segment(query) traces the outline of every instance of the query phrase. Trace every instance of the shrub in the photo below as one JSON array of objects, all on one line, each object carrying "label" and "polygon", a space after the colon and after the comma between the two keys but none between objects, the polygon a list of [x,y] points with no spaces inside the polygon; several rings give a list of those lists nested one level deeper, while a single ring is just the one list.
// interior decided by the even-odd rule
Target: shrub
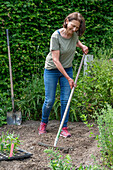
[{"label": "shrub", "polygon": [[98,142],[99,142],[99,146],[101,149],[101,153],[103,161],[103,163],[112,169],[113,167],[113,108],[108,104],[107,103],[106,107],[104,107],[101,111],[100,109],[99,115],[96,111],[95,114],[95,115],[97,119],[97,123],[99,130],[99,136],[97,136]]},{"label": "shrub", "polygon": [[99,109],[104,107],[105,103],[108,102],[112,107],[113,105],[113,71],[112,62],[105,59],[99,59],[101,60],[95,59],[94,60],[91,68],[90,66],[87,72],[90,76],[84,75],[86,76],[80,75],[80,76],[77,83],[77,88],[76,86],[75,90],[71,103],[70,118],[74,120],[80,120],[83,114],[87,115],[89,117],[96,111],[94,110],[99,110]]}]

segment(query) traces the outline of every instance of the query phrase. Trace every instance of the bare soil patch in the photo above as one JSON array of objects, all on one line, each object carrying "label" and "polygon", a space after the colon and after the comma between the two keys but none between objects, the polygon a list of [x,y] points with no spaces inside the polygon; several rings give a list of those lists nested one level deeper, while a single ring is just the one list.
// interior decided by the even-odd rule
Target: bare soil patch
[{"label": "bare soil patch", "polygon": [[[22,123],[23,124],[19,126],[13,125],[5,125],[2,127],[0,127],[0,133],[9,131],[11,133],[19,134],[20,138],[23,142],[23,143],[20,147],[20,148],[25,150],[28,152],[32,153],[34,155],[30,158],[28,158],[23,160],[3,161],[0,162],[0,170],[42,170],[51,169],[49,168],[48,167],[48,163],[49,163],[47,155],[44,151],[46,148],[43,146],[39,146],[38,143],[39,141],[48,144],[53,145],[59,126],[59,121],[55,120],[51,120],[53,121],[49,121],[47,128],[48,133],[43,135],[38,135],[38,128],[41,122],[37,121],[26,121]],[[68,126],[69,132],[73,135],[69,138],[66,138],[60,137],[57,146],[64,147],[69,147],[74,149],[64,150],[60,151],[61,155],[65,156],[64,157],[68,154],[71,156],[73,165],[77,166],[78,168],[81,164],[85,166],[92,165],[94,164],[94,159],[90,156],[93,155],[97,158],[98,161],[100,158],[100,154],[99,149],[97,146],[97,142],[94,137],[89,137],[90,133],[90,131],[88,127],[81,122],[70,122],[69,121]],[[94,125],[91,130],[96,136],[98,133],[98,129],[96,125]]]}]

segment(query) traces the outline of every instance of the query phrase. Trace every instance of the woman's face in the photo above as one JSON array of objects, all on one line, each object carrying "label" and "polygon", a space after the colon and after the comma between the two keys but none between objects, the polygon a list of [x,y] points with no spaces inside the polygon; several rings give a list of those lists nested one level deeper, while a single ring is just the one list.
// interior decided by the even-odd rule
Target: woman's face
[{"label": "woman's face", "polygon": [[69,20],[66,21],[67,27],[67,33],[71,35],[74,34],[72,33],[78,31],[80,26],[80,22],[76,20],[68,21]]}]

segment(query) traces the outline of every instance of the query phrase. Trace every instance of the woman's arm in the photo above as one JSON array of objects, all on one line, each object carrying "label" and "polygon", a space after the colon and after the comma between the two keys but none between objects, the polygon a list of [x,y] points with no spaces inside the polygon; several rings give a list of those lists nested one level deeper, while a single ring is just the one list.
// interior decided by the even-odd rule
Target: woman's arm
[{"label": "woman's arm", "polygon": [[60,61],[59,60],[60,51],[58,50],[54,51],[52,51],[52,55],[53,61],[59,71],[65,76],[69,83],[71,90],[75,84],[74,83],[73,79],[69,77],[65,70],[64,69]]},{"label": "woman's arm", "polygon": [[75,45],[80,48],[81,48],[84,53],[87,54],[88,52],[88,47],[84,45],[78,40],[78,43]]}]

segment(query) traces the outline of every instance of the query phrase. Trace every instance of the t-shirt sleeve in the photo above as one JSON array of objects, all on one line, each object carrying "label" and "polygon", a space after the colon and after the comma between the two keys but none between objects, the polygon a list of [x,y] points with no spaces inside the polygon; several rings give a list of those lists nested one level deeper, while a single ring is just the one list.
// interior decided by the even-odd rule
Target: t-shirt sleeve
[{"label": "t-shirt sleeve", "polygon": [[55,50],[59,50],[59,45],[58,36],[57,35],[53,35],[51,36],[50,45],[50,51]]}]

